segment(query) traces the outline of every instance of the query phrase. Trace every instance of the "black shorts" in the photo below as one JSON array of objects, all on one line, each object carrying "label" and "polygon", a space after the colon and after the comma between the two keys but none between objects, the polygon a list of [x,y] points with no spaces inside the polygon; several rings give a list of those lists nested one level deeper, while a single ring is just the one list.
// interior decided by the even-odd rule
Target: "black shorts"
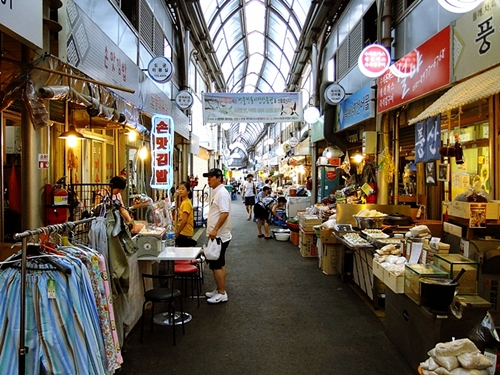
[{"label": "black shorts", "polygon": [[219,258],[216,260],[207,260],[210,269],[213,270],[221,269],[225,264],[225,257],[226,249],[227,249],[230,242],[230,239],[229,241],[221,243],[221,250]]},{"label": "black shorts", "polygon": [[263,220],[269,221],[271,214],[268,209],[264,207],[264,206],[261,202],[257,202],[254,206],[254,214],[255,218]]},{"label": "black shorts", "polygon": [[179,234],[177,238],[176,239],[175,243],[177,247],[194,247],[197,245],[197,241],[189,237]]},{"label": "black shorts", "polygon": [[250,196],[252,197],[245,197],[245,205],[247,206],[251,206],[255,205],[255,196]]}]

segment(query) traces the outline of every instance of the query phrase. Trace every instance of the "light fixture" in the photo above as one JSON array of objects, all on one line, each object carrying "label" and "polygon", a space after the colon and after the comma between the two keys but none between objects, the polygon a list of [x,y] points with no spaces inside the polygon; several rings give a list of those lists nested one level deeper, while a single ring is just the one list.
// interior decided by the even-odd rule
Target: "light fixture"
[{"label": "light fixture", "polygon": [[437,0],[440,6],[449,11],[455,13],[466,13],[472,10],[481,4],[485,0]]},{"label": "light fixture", "polygon": [[267,141],[268,145],[272,145],[274,143],[274,139],[270,138],[269,137]]},{"label": "light fixture", "polygon": [[282,147],[277,147],[275,153],[276,151],[276,155],[281,157],[282,156],[286,153],[285,152]]},{"label": "light fixture", "polygon": [[328,159],[332,157],[332,151],[330,147],[326,147],[323,152],[322,155],[324,157],[328,158]]},{"label": "light fixture", "polygon": [[78,140],[85,139],[85,136],[77,131],[73,125],[71,125],[68,131],[66,131],[59,135],[60,140],[61,139],[66,139],[66,140],[68,147],[75,147],[77,143]]},{"label": "light fixture", "polygon": [[312,105],[308,106],[304,111],[304,118],[305,122],[310,123],[308,124],[313,124],[317,122],[320,116],[320,112],[319,109],[314,106],[310,106]]},{"label": "light fixture", "polygon": [[132,142],[136,141],[138,134],[138,132],[134,130],[130,129],[124,134],[126,134],[129,142]]},{"label": "light fixture", "polygon": [[141,160],[145,160],[146,159],[148,155],[148,150],[144,143],[139,150],[138,153],[138,155]]},{"label": "light fixture", "polygon": [[354,160],[354,162],[359,163],[360,163],[364,160],[365,156],[358,151],[356,151],[350,158]]}]

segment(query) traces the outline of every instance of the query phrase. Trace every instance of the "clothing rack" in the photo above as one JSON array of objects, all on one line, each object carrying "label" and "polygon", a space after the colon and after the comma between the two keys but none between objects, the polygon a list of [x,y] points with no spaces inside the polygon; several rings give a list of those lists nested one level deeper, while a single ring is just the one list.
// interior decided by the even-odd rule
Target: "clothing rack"
[{"label": "clothing rack", "polygon": [[22,240],[21,276],[22,283],[21,284],[21,294],[20,317],[19,357],[18,375],[25,375],[26,359],[25,357],[29,349],[25,345],[25,317],[26,313],[25,308],[26,282],[27,242],[29,238],[42,234],[46,235],[59,232],[63,230],[73,230],[78,225],[87,223],[96,219],[92,217],[76,221],[68,222],[60,224],[56,224],[38,228],[34,230],[29,230],[19,233],[14,234],[14,239],[18,240]]}]

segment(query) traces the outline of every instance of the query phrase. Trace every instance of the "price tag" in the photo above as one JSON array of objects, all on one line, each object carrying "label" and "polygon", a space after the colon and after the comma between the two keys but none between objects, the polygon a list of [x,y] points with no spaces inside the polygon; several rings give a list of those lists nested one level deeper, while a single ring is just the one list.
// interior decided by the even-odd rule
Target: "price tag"
[{"label": "price tag", "polygon": [[49,279],[47,282],[47,288],[48,298],[51,299],[55,299],[56,297],[56,281],[52,279]]},{"label": "price tag", "polygon": [[430,247],[431,248],[437,250],[439,249],[439,244],[441,240],[440,238],[436,237],[432,237],[429,243]]}]

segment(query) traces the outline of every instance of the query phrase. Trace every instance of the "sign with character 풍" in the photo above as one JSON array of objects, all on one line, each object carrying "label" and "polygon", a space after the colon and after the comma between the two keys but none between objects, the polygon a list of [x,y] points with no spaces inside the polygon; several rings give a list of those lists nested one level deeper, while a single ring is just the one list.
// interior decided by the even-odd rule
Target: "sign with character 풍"
[{"label": "sign with character \ud48d", "polygon": [[174,122],[172,117],[163,115],[155,115],[152,119],[152,130],[150,139],[151,157],[152,172],[150,184],[152,188],[168,190],[173,184],[173,163],[174,129]]}]

